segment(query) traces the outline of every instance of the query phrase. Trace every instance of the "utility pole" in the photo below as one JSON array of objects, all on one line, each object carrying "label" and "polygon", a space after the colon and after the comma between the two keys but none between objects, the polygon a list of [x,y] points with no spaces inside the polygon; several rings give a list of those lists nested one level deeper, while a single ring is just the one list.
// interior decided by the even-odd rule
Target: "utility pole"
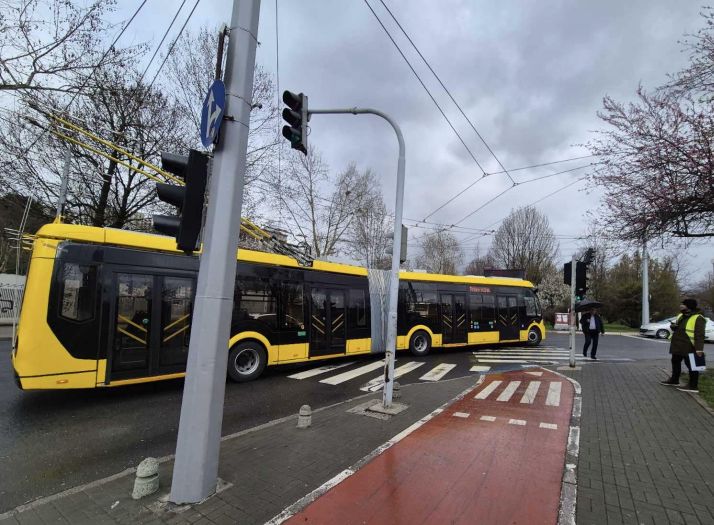
[{"label": "utility pole", "polygon": [[641,324],[646,324],[650,321],[649,298],[648,264],[648,259],[647,244],[646,240],[643,240],[642,255],[642,313]]},{"label": "utility pole", "polygon": [[221,129],[222,136],[214,156],[208,204],[192,326],[170,499],[173,503],[196,503],[210,496],[216,489],[222,418],[223,414],[229,333],[233,302],[247,148],[260,4],[260,0],[234,0],[225,72],[226,98],[225,121]]},{"label": "utility pole", "polygon": [[571,314],[570,323],[570,342],[569,365],[573,369],[575,366],[575,339],[577,316],[575,310],[576,277],[576,270],[577,264],[575,254],[573,254],[571,261],[571,288],[570,286],[571,293],[570,310]]},{"label": "utility pole", "polygon": [[392,405],[394,378],[394,371],[397,331],[397,310],[402,229],[403,200],[405,179],[405,144],[401,130],[394,120],[386,114],[378,110],[366,108],[353,108],[349,109],[336,109],[308,110],[308,114],[373,114],[379,116],[388,122],[393,128],[397,136],[399,148],[395,208],[395,217],[390,285],[388,296],[387,332],[385,354],[383,401],[383,406],[386,410]]}]

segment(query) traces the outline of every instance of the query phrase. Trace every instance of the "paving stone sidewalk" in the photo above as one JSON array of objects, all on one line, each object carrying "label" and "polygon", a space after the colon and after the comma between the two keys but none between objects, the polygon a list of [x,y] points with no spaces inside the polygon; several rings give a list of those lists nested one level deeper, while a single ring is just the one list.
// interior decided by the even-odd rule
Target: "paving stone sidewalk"
[{"label": "paving stone sidewalk", "polygon": [[714,524],[714,418],[692,395],[658,384],[668,376],[669,360],[658,360],[616,364],[601,362],[589,364],[581,372],[566,373],[581,383],[583,397],[578,471],[577,524]]},{"label": "paving stone sidewalk", "polygon": [[264,523],[344,470],[354,465],[398,433],[476,384],[478,375],[431,384],[403,385],[401,402],[408,404],[408,409],[387,421],[346,412],[350,408],[372,399],[381,399],[381,393],[372,394],[313,413],[313,425],[307,429],[296,429],[297,416],[245,432],[222,442],[219,475],[228,484],[227,488],[200,505],[176,509],[160,502],[159,497],[166,494],[170,485],[173,460],[163,461],[160,466],[161,489],[157,495],[147,497],[137,502],[130,498],[135,475],[122,475],[36,502],[0,518],[2,524],[29,524],[68,523],[73,525],[113,523],[230,524]]}]

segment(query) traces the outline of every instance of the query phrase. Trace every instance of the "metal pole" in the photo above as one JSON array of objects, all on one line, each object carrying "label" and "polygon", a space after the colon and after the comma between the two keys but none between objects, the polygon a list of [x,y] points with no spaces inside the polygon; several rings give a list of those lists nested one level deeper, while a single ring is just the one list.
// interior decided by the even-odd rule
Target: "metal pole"
[{"label": "metal pole", "polygon": [[345,109],[309,110],[308,114],[337,114],[341,113],[362,114],[372,114],[382,117],[392,126],[397,136],[399,147],[395,208],[395,213],[391,275],[388,298],[387,331],[385,357],[383,399],[384,408],[390,407],[392,403],[394,378],[394,371],[397,331],[397,311],[399,280],[399,274],[402,225],[403,201],[405,178],[405,145],[402,133],[395,121],[386,114],[378,110],[366,108]]},{"label": "metal pole", "polygon": [[71,158],[71,153],[69,148],[67,145],[65,152],[63,171],[60,190],[58,198],[57,208],[56,213],[56,222],[60,221],[66,197],[69,175],[70,166]]},{"label": "metal pole", "polygon": [[649,323],[650,318],[649,301],[649,291],[648,268],[648,258],[647,245],[646,241],[643,241],[642,256],[642,325]]},{"label": "metal pole", "polygon": [[570,309],[571,313],[570,326],[570,342],[569,365],[571,368],[575,367],[575,338],[577,318],[575,310],[575,295],[576,281],[575,277],[576,273],[576,264],[577,264],[575,255],[573,254],[571,261],[571,294]]},{"label": "metal pole", "polygon": [[260,0],[234,0],[225,74],[226,92],[226,115],[221,131],[223,135],[213,160],[208,204],[192,326],[170,499],[173,503],[195,503],[203,500],[215,491],[217,481],[219,450],[224,401],[228,345],[237,264],[236,257],[238,244],[248,136],[260,4]]}]

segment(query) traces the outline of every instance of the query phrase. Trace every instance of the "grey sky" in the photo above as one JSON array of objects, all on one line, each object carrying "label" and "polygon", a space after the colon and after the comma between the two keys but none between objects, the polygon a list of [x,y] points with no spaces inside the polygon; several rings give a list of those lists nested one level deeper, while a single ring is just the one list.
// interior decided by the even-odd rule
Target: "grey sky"
[{"label": "grey sky", "polygon": [[[654,88],[688,61],[678,40],[701,27],[699,3],[661,0],[539,1],[460,1],[384,0],[507,169],[588,154],[582,145],[601,124],[595,115],[606,93],[620,100],[630,100],[638,84]],[[406,218],[421,219],[482,174],[479,168],[456,137],[362,0],[279,0],[279,88],[307,93],[311,108],[369,106],[388,112],[401,124],[407,144]],[[393,202],[396,167],[396,140],[387,124],[372,116],[314,116],[311,122],[310,142],[318,147],[334,172],[343,169],[351,160],[380,174],[388,205]],[[410,46],[378,0],[369,1],[486,171],[499,171],[499,167]],[[585,213],[598,207],[599,191],[581,182],[537,204],[548,216],[557,234],[568,238],[584,235],[587,224]],[[588,173],[585,169],[514,188],[460,225],[480,229],[505,217],[513,207],[528,204]],[[428,220],[451,225],[509,186],[506,175],[491,175]],[[130,39],[137,41],[158,40],[179,2],[150,0]],[[262,1],[258,61],[266,70],[276,73],[276,1]],[[231,1],[203,0],[189,26],[221,23],[230,19]],[[698,278],[710,269],[714,243],[708,241],[686,249],[686,268]],[[514,172],[513,177],[518,181],[588,164],[592,158],[544,168]],[[564,260],[582,242],[561,237],[561,250]],[[123,2],[119,14],[126,17],[139,2]],[[463,244],[469,258],[477,241],[472,240]],[[482,252],[489,248],[490,236],[479,239]],[[428,230],[411,228],[410,237],[415,238]],[[461,240],[473,236],[459,232]]]}]

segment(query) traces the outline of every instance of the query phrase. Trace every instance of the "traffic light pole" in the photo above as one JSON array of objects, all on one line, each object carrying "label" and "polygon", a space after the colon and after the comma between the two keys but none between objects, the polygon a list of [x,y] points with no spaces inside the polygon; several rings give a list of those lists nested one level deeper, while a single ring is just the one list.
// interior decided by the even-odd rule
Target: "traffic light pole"
[{"label": "traffic light pole", "polygon": [[577,265],[575,254],[573,254],[571,261],[571,294],[570,309],[571,313],[570,326],[570,342],[569,365],[571,368],[575,368],[575,338],[577,318],[575,310],[576,277]]},{"label": "traffic light pole", "polygon": [[229,333],[233,303],[245,168],[260,6],[260,0],[234,0],[225,74],[226,94],[226,116],[221,129],[222,136],[214,158],[195,302],[185,383],[184,387],[170,500],[175,503],[197,503],[216,492],[219,452],[224,401]]},{"label": "traffic light pole", "polygon": [[402,230],[401,226],[402,222],[404,188],[405,180],[405,144],[401,130],[394,120],[384,113],[378,110],[366,108],[351,108],[349,109],[334,109],[308,110],[308,115],[317,114],[371,114],[379,116],[388,122],[393,128],[397,136],[399,147],[395,210],[395,215],[391,275],[388,299],[388,319],[385,357],[383,399],[383,408],[389,408],[392,403],[393,394],[395,353],[396,349],[397,315],[397,309],[399,278],[400,254]]}]

